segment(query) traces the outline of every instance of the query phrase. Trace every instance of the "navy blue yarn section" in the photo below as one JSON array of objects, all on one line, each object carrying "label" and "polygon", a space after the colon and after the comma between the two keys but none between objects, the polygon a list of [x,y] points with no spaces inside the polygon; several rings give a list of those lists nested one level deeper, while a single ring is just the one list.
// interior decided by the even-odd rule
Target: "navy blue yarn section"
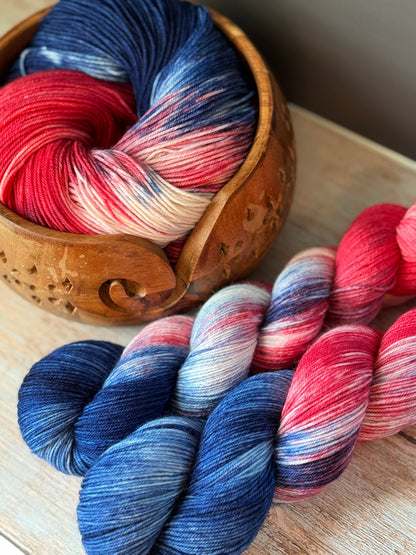
[{"label": "navy blue yarn section", "polygon": [[[40,24],[38,31],[31,43],[31,49],[24,60],[24,66],[27,73],[54,69],[58,66],[42,54],[42,48],[46,48],[53,52],[61,52],[63,58],[58,67],[81,70],[83,55],[85,62],[84,72],[93,75],[98,72],[101,65],[114,60],[126,76],[114,78],[115,81],[132,82],[136,95],[142,106],[148,106],[155,74],[165,65],[172,53],[185,43],[196,23],[197,11],[190,4],[167,0],[61,0]],[[11,69],[11,79],[21,74],[18,60]],[[78,54],[74,68],[74,61],[67,54],[72,52]],[[91,62],[91,58],[101,61],[96,65]],[[138,112],[143,113],[143,108]]]},{"label": "navy blue yarn section", "polygon": [[211,81],[216,75],[222,77],[230,71],[230,86],[233,98],[238,99],[249,93],[249,89],[234,69],[238,63],[238,56],[222,35],[214,26],[210,15],[206,8],[175,0],[61,0],[40,23],[38,31],[27,49],[13,65],[9,74],[9,81],[23,74],[52,69],[74,69],[105,80],[132,84],[137,104],[137,113],[140,118],[157,100],[157,88],[162,88],[164,96],[168,91],[170,79],[173,75],[174,88],[179,91],[178,78],[189,88],[215,90],[215,83]]},{"label": "navy blue yarn section", "polygon": [[[75,435],[78,447],[88,464],[92,465],[104,451],[134,431],[145,422],[161,416],[165,411],[173,388],[176,382],[177,372],[184,362],[189,352],[188,348],[164,344],[141,348],[139,352],[133,352],[123,357],[119,364],[123,369],[120,381],[106,385],[98,392],[90,404],[86,406],[75,427]],[[143,372],[142,364],[145,359],[151,360],[152,365],[148,372]]]},{"label": "navy blue yarn section", "polygon": [[[85,465],[73,450],[74,423],[87,405],[101,388],[105,380],[118,361],[123,349],[120,345],[101,341],[84,341],[65,345],[54,351],[32,366],[31,370],[26,376],[19,391],[18,414],[18,421],[23,438],[33,452],[66,473],[84,474],[86,470]],[[63,436],[69,438],[67,442],[56,441]],[[69,415],[66,407],[70,407]]]},{"label": "navy blue yarn section", "polygon": [[[83,475],[107,448],[123,439],[144,423],[163,414],[167,406],[171,392],[176,382],[176,376],[189,351],[187,347],[175,347],[163,344],[140,349],[120,358],[122,347],[105,341],[87,341],[69,344],[59,348],[35,364],[28,373],[19,391],[18,415],[20,428],[23,438],[34,453],[43,458],[62,472]],[[104,383],[111,373],[113,377],[109,383]]]},{"label": "navy blue yarn section", "polygon": [[282,371],[274,373],[260,374],[246,380],[225,397],[209,417],[205,426],[189,486],[151,553],[160,555],[195,554],[203,555],[240,554],[250,545],[260,529],[271,505],[276,481],[274,457],[275,436],[279,425],[281,413],[293,375],[293,371]]},{"label": "navy blue yarn section", "polygon": [[87,473],[83,481],[78,509],[78,521],[84,547],[89,555],[120,555],[143,554],[150,552],[180,492],[185,488],[192,470],[203,425],[203,420],[194,418],[171,416],[155,419],[143,425],[122,441],[110,447]]}]

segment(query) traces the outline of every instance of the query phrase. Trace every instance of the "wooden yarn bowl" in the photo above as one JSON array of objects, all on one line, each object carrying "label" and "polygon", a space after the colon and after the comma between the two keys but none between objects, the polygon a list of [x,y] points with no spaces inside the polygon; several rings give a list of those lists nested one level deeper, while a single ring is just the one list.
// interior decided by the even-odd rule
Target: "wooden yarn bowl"
[{"label": "wooden yarn bowl", "polygon": [[[9,287],[34,304],[55,314],[90,323],[111,324],[135,324],[187,309],[200,302],[225,283],[244,277],[260,262],[276,238],[290,208],[295,177],[295,157],[293,132],[289,113],[283,95],[258,52],[242,31],[228,19],[212,10],[212,15],[217,26],[235,47],[250,68],[257,88],[259,104],[259,121],[253,144],[244,162],[236,174],[215,196],[186,242],[174,269],[170,264],[163,250],[149,241],[129,235],[80,235],[51,230],[28,221],[0,204],[0,274]],[[20,54],[35,33],[39,20],[47,14],[47,8],[28,18],[0,39],[0,74]]]}]

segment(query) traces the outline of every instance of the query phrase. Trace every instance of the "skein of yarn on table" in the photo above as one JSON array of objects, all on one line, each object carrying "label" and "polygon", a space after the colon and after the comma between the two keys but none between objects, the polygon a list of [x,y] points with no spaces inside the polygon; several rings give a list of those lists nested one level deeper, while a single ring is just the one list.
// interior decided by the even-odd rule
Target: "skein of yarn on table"
[{"label": "skein of yarn on table", "polygon": [[[33,451],[64,472],[85,475],[78,516],[85,546],[88,553],[129,553],[134,548],[139,553],[241,553],[254,538],[265,517],[275,494],[276,501],[288,501],[316,494],[343,471],[350,460],[356,442],[384,437],[416,421],[416,311],[404,315],[385,335],[359,324],[373,319],[387,294],[403,296],[416,295],[414,224],[415,206],[408,210],[395,205],[381,205],[364,211],[345,235],[337,251],[325,247],[298,254],[277,279],[272,293],[259,284],[242,284],[226,288],[212,297],[201,309],[194,324],[191,317],[172,317],[149,326],[122,353],[122,347],[102,342],[86,342],[62,347],[35,365],[24,381],[19,396],[19,420],[23,436]],[[246,378],[251,368],[256,372],[288,368],[309,348],[294,371],[288,370]],[[323,326],[344,325],[323,335],[309,347]]]},{"label": "skein of yarn on table", "polygon": [[[39,24],[39,29],[29,45],[11,67],[7,83],[0,91],[0,163],[0,200],[16,214],[48,228],[75,234],[115,234],[113,253],[108,254],[109,239],[101,245],[75,237],[73,249],[70,236],[45,232],[45,245],[55,240],[57,252],[47,253],[52,260],[64,257],[70,273],[80,276],[69,286],[63,292],[67,305],[48,293],[49,285],[57,294],[61,282],[39,277],[39,286],[47,291],[46,303],[40,290],[29,299],[60,314],[69,303],[74,310],[65,311],[67,316],[122,322],[140,319],[140,312],[164,305],[151,319],[177,303],[190,288],[190,303],[207,294],[214,286],[248,272],[265,253],[283,221],[289,205],[294,156],[289,118],[279,91],[273,92],[281,121],[273,132],[278,142],[271,147],[267,133],[272,133],[272,85],[262,61],[243,35],[231,26],[228,39],[223,33],[228,23],[218,29],[206,8],[175,0],[148,0],[108,1],[61,0]],[[214,206],[204,232],[207,244],[197,246],[204,264],[213,268],[196,268],[195,248],[189,247],[190,252],[174,274],[171,264],[177,260],[187,236],[211,206],[214,195],[235,176],[245,160],[252,155],[239,185],[252,178],[253,166],[272,147],[273,166],[261,172],[256,181],[266,178],[262,189],[256,184],[257,204],[250,205],[250,193],[240,211],[250,223],[238,231],[238,213],[227,237],[213,232],[224,198]],[[128,265],[137,242],[137,258],[148,253],[140,281],[139,264]],[[268,211],[276,213],[273,227],[260,237]],[[202,285],[190,287],[193,271],[199,278],[204,271],[211,274]],[[133,235],[143,240],[125,245],[117,234]],[[32,277],[47,270],[34,259]],[[38,238],[41,229],[29,226],[25,231],[26,241],[30,232]],[[231,238],[234,244],[228,261],[224,254]],[[247,59],[242,61],[238,45],[247,49]],[[91,285],[84,277],[87,263],[91,281],[99,274]],[[39,244],[33,238],[32,256],[36,257]],[[23,260],[8,263],[19,271]],[[209,245],[209,228],[217,244]],[[98,304],[95,314],[88,315],[94,303]],[[108,269],[105,277],[95,267]],[[23,242],[13,252],[24,251]],[[125,272],[120,271],[124,253]],[[261,76],[260,84],[253,65]],[[257,151],[253,145],[257,133]],[[168,260],[160,247],[165,247]]]}]

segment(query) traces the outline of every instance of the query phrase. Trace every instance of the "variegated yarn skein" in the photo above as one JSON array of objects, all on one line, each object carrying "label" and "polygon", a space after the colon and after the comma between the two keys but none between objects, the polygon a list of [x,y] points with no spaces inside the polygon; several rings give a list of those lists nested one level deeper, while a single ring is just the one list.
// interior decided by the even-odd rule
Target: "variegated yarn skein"
[{"label": "variegated yarn skein", "polygon": [[[162,553],[217,554],[242,552],[255,537],[273,500],[288,501],[316,494],[346,468],[357,442],[383,437],[416,422],[416,311],[404,315],[385,335],[363,325],[375,316],[387,294],[404,296],[416,295],[416,206],[408,210],[396,205],[381,205],[365,210],[344,236],[338,249],[324,248],[311,249],[295,257],[277,279],[272,292],[258,284],[231,285],[214,295],[202,308],[195,319],[179,315],[148,325],[122,353],[122,347],[106,342],[83,342],[64,346],[34,365],[25,379],[19,394],[19,421],[24,439],[33,451],[64,472],[85,474],[78,513],[80,527],[86,552],[101,554]],[[345,324],[321,336],[313,343],[323,326]],[[289,369],[307,349],[294,372]],[[259,374],[246,380],[251,368]]]},{"label": "variegated yarn skein", "polygon": [[33,40],[13,66],[7,84],[0,91],[0,201],[14,211],[35,222],[58,230],[76,233],[127,233],[148,239],[162,247],[185,237],[197,223],[214,195],[235,173],[245,158],[253,141],[257,118],[255,87],[237,53],[215,26],[207,8],[176,0],[61,0],[41,22]]}]

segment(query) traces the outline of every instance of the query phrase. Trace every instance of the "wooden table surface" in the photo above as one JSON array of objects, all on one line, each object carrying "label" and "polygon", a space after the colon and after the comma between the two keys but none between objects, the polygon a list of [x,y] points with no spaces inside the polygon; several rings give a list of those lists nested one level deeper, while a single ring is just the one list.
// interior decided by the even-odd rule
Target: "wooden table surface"
[{"label": "wooden table surface", "polygon": [[[22,552],[43,555],[76,555],[84,553],[76,521],[76,510],[80,480],[60,474],[30,453],[22,440],[17,426],[16,403],[19,386],[26,372],[35,361],[63,343],[86,338],[106,339],[125,344],[137,333],[139,327],[99,328],[62,320],[30,305],[0,284],[0,534],[19,547]],[[390,438],[357,447],[353,460],[343,475],[316,498],[296,504],[273,507],[260,533],[247,552],[252,555],[275,554],[408,555],[416,552],[416,425]],[[349,132],[297,107],[291,106],[298,151],[298,178],[293,208],[281,236],[253,277],[272,282],[291,255],[306,247],[331,244],[335,245],[354,217],[367,206],[382,202],[392,202],[408,206],[416,200],[416,163]],[[24,17],[49,3],[42,0],[0,0],[0,35]],[[412,303],[405,307],[388,310],[375,322],[383,330]],[[7,553],[5,545],[0,540],[0,553]]]}]

